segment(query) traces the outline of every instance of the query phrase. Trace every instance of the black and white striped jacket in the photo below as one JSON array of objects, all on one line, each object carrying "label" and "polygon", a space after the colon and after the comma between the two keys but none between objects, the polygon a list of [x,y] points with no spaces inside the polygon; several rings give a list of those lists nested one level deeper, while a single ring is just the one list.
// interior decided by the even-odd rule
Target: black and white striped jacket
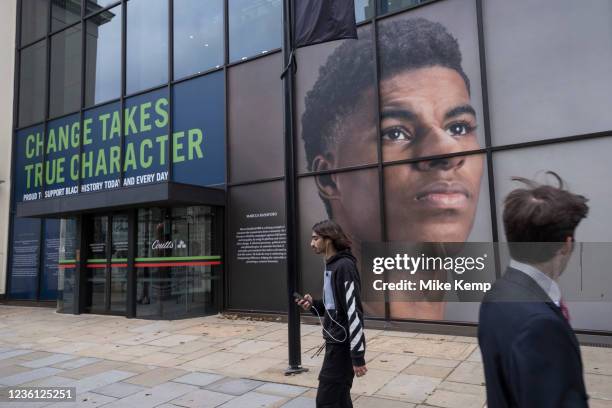
[{"label": "black and white striped jacket", "polygon": [[314,316],[318,315],[323,318],[323,336],[327,344],[346,344],[350,346],[351,357],[354,366],[361,366],[365,365],[364,357],[366,344],[363,321],[363,311],[360,296],[360,279],[356,264],[356,260],[349,250],[344,250],[339,252],[327,261],[324,276],[324,284],[323,299],[313,300],[311,311]]}]

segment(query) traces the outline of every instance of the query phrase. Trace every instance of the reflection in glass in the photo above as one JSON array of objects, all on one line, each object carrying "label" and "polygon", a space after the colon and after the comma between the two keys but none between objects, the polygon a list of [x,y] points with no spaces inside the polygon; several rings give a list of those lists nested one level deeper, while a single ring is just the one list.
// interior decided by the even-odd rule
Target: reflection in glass
[{"label": "reflection in glass", "polygon": [[81,0],[52,0],[52,31],[58,30],[81,19]]},{"label": "reflection in glass", "polygon": [[121,72],[121,6],[103,12],[87,20],[86,55],[85,105],[89,106],[119,97],[121,82],[120,76]]},{"label": "reflection in glass", "polygon": [[127,83],[126,87],[129,94],[167,82],[168,72],[168,0],[130,0],[127,5]]},{"label": "reflection in glass", "polygon": [[61,32],[53,36],[51,40],[51,65],[49,117],[59,116],[63,114],[75,111],[80,108],[81,68],[81,26],[79,25]]},{"label": "reflection in glass", "polygon": [[112,4],[117,3],[121,0],[86,0],[86,13],[88,14],[93,13],[102,9]]},{"label": "reflection in glass", "polygon": [[229,0],[228,4],[229,10],[229,42],[230,62],[241,60],[281,47],[282,41],[282,0]]},{"label": "reflection in glass", "polygon": [[189,314],[212,313],[216,311],[216,292],[218,288],[220,276],[218,270],[219,266],[211,265],[211,257],[215,257],[213,245],[217,237],[214,236],[214,213],[211,207],[196,207],[154,208],[138,209],[136,271],[137,269],[137,317],[149,316],[174,317]]},{"label": "reflection in glass", "polygon": [[216,0],[204,2],[200,0],[175,0],[174,5],[174,77],[179,78],[198,73],[223,64],[224,55],[223,22],[224,1]]},{"label": "reflection in glass", "polygon": [[87,280],[86,285],[87,289],[86,302],[86,309],[90,312],[96,311],[101,312],[105,312],[105,302],[106,286],[107,240],[108,216],[92,216],[88,221],[89,240],[88,243],[86,263],[87,267]]},{"label": "reflection in glass", "polygon": [[111,260],[110,295],[110,312],[125,312],[127,299],[127,276],[128,238],[128,219],[127,215],[113,215],[111,226]]},{"label": "reflection in glass", "polygon": [[228,109],[229,121],[229,150],[231,157],[229,161],[231,182],[237,182],[282,176],[284,156],[282,134],[282,94],[281,81],[279,81],[278,68],[282,63],[280,54],[278,53],[246,64],[239,64],[229,69],[229,89],[228,96],[230,105]]},{"label": "reflection in glass", "polygon": [[65,313],[72,313],[74,305],[75,283],[76,261],[76,245],[77,223],[76,219],[67,218],[69,219],[61,219],[60,223],[59,246],[59,261],[57,311]]},{"label": "reflection in glass", "polygon": [[37,39],[42,37],[47,33],[48,23],[49,0],[21,0],[21,45],[26,45]]},{"label": "reflection in glass", "polygon": [[19,127],[43,120],[44,116],[44,100],[46,80],[46,41],[41,41],[21,51],[20,73],[19,80]]},{"label": "reflection in glass", "polygon": [[374,16],[374,0],[355,0],[355,12],[356,22],[359,23],[359,22],[370,18]]},{"label": "reflection in glass", "polygon": [[384,14],[392,12],[403,9],[408,7],[415,6],[419,4],[424,3],[431,0],[377,0],[380,2],[379,7],[379,14]]}]

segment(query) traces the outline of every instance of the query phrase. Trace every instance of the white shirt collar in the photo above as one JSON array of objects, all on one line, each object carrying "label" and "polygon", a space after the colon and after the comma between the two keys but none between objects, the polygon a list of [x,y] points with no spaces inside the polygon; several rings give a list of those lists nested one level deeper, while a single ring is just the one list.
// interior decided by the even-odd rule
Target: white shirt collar
[{"label": "white shirt collar", "polygon": [[544,291],[555,304],[555,305],[560,306],[561,293],[558,284],[548,276],[538,269],[531,265],[519,262],[511,258],[509,266],[524,273],[533,279]]}]

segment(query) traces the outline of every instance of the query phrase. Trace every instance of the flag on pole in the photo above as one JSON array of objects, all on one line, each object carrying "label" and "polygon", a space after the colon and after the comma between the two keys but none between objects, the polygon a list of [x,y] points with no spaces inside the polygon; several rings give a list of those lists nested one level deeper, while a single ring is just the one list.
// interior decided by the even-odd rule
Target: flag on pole
[{"label": "flag on pole", "polygon": [[295,48],[334,40],[350,38],[356,39],[357,35],[354,4],[354,0],[295,0],[295,27],[294,36]]}]

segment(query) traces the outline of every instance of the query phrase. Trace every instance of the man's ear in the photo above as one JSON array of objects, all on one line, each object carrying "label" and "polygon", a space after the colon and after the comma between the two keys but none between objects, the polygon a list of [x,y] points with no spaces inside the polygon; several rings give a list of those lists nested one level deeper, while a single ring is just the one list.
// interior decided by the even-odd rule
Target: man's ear
[{"label": "man's ear", "polygon": [[559,250],[560,255],[567,255],[572,253],[574,245],[574,238],[571,236],[567,236],[564,241],[563,244]]},{"label": "man's ear", "polygon": [[[336,182],[336,174],[324,174],[315,176],[315,181],[321,197],[329,200],[338,199],[339,193]],[[318,155],[313,159],[312,170],[317,172],[331,170],[335,168],[335,158],[332,153],[328,153],[325,155]]]}]

